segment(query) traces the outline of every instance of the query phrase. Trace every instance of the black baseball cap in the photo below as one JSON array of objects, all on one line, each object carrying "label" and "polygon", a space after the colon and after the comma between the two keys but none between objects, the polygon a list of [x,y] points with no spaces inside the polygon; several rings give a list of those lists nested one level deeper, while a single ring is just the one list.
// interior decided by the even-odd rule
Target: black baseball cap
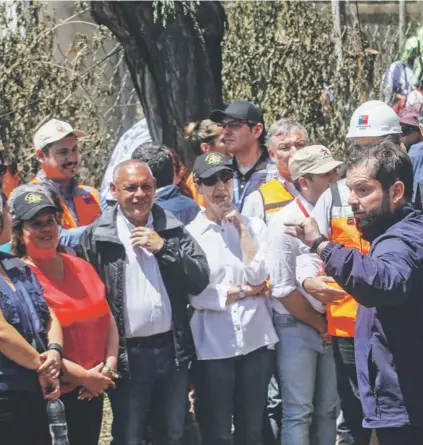
[{"label": "black baseball cap", "polygon": [[55,212],[59,212],[60,210],[47,196],[41,193],[37,192],[28,192],[19,196],[14,200],[13,207],[13,211],[14,219],[20,221],[27,221],[31,219],[39,212],[44,209],[49,208]]},{"label": "black baseball cap", "polygon": [[220,171],[225,170],[233,170],[232,165],[232,160],[224,155],[218,152],[209,152],[203,154],[196,159],[193,169],[193,172],[195,179],[201,179],[208,178]]},{"label": "black baseball cap", "polygon": [[209,117],[212,121],[217,122],[222,122],[225,117],[230,117],[236,119],[242,120],[246,120],[255,123],[264,123],[263,113],[261,109],[252,103],[246,101],[238,100],[233,102],[224,110],[213,110]]}]

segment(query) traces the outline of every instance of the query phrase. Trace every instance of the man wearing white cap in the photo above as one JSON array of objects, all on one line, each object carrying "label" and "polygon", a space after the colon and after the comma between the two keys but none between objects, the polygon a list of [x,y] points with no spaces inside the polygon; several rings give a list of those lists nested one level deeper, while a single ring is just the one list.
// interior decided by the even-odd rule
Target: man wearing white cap
[{"label": "man wearing white cap", "polygon": [[[339,179],[336,169],[343,163],[335,160],[329,150],[323,146],[315,145],[303,148],[295,153],[290,159],[289,168],[294,185],[299,194],[296,198],[273,217],[268,228],[268,261],[270,276],[271,303],[273,308],[273,321],[280,341],[276,346],[278,372],[282,397],[282,440],[285,445],[319,445],[334,444],[336,437],[337,394],[334,362],[330,340],[328,336],[324,305],[305,293],[297,283],[296,276],[297,261],[299,256],[310,252],[309,248],[297,239],[286,234],[283,227],[285,222],[309,217],[318,198],[331,184]],[[321,271],[321,264],[316,255],[317,269],[309,271],[313,276]]]},{"label": "man wearing white cap", "polygon": [[[33,182],[41,182],[59,196],[63,210],[62,225],[64,229],[69,229],[67,233],[73,235],[65,238],[65,244],[70,245],[77,244],[81,228],[94,222],[101,213],[98,191],[91,187],[77,184],[75,177],[77,175],[80,163],[80,150],[78,144],[78,139],[87,135],[81,130],[75,129],[68,123],[56,119],[52,119],[40,127],[34,137],[34,146],[36,150],[36,156],[42,166]],[[64,236],[60,239],[63,243]]]},{"label": "man wearing white cap", "polygon": [[[305,290],[316,298],[327,304],[328,331],[332,338],[336,369],[338,390],[343,416],[343,420],[338,427],[338,440],[340,445],[365,445],[370,443],[371,431],[362,427],[363,414],[359,397],[356,371],[354,341],[356,319],[358,304],[352,297],[340,289],[328,285],[327,281],[334,280],[323,276],[306,278],[302,283]],[[369,249],[369,243],[363,240],[354,223],[354,215],[347,201],[350,193],[345,179],[343,179],[332,185],[320,198],[316,204],[312,215],[316,220],[322,233],[333,241],[359,250],[363,253],[367,253]],[[373,100],[361,104],[352,115],[347,136],[356,146],[364,146],[377,143],[383,140],[390,140],[399,146],[402,132],[399,116],[389,106],[381,101]],[[330,303],[336,300],[335,305]]]}]

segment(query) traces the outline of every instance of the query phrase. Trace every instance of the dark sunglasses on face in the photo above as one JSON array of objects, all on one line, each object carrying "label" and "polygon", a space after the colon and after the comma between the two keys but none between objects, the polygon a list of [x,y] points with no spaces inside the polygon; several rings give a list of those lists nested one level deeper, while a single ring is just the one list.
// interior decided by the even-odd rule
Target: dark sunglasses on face
[{"label": "dark sunglasses on face", "polygon": [[199,180],[199,184],[203,184],[206,186],[212,186],[216,185],[219,179],[225,184],[227,184],[232,178],[233,180],[234,173],[230,171],[229,171],[224,172],[215,174],[208,178],[203,178]]},{"label": "dark sunglasses on face", "polygon": [[3,176],[7,171],[7,165],[1,164],[0,165],[0,176]]},{"label": "dark sunglasses on face", "polygon": [[410,134],[413,131],[418,131],[418,128],[411,126],[401,126],[402,134],[402,136],[406,136]]}]

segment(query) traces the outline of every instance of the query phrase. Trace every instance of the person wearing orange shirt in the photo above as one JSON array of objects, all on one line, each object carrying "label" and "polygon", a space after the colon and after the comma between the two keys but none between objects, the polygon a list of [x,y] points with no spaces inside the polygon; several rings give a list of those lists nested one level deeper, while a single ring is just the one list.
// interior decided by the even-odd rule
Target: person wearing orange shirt
[{"label": "person wearing orange shirt", "polygon": [[[195,122],[190,122],[185,129],[185,138],[190,144],[195,154],[199,156],[205,152],[214,151],[227,155],[226,147],[223,141],[223,128],[216,123],[208,119]],[[195,184],[192,172],[187,180],[187,184],[191,191],[194,199],[200,206],[205,207],[205,201]]]},{"label": "person wearing orange shirt", "polygon": [[24,191],[21,195],[17,188],[12,211],[14,218],[12,238],[12,253],[24,260],[34,272],[45,292],[45,297],[50,308],[54,310],[62,327],[64,340],[61,384],[62,400],[65,405],[69,439],[71,444],[86,445],[97,445],[99,438],[102,420],[103,400],[102,395],[107,388],[115,386],[113,381],[117,376],[118,334],[116,324],[106,301],[105,286],[92,266],[83,259],[63,253],[59,240],[58,209],[45,193]]}]

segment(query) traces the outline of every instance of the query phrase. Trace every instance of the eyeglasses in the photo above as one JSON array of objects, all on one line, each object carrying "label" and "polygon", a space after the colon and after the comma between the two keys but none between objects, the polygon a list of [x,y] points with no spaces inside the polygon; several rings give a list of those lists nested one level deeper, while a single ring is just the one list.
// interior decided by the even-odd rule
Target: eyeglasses
[{"label": "eyeglasses", "polygon": [[223,171],[225,172],[215,174],[207,178],[203,178],[199,180],[199,184],[203,184],[206,186],[212,186],[216,185],[219,179],[225,184],[226,184],[231,180],[233,179],[234,175],[235,174],[231,171]]},{"label": "eyeglasses", "polygon": [[415,127],[407,125],[408,126],[401,126],[402,134],[402,136],[406,136],[410,134],[413,131],[417,131],[419,130]]},{"label": "eyeglasses", "polygon": [[246,121],[238,120],[234,120],[226,122],[221,122],[217,124],[220,127],[224,129],[228,128],[231,129],[238,129],[242,127],[243,125],[247,125],[251,128],[257,124]]},{"label": "eyeglasses", "polygon": [[7,171],[8,166],[3,164],[0,164],[0,177],[4,175],[5,175],[5,174]]}]

